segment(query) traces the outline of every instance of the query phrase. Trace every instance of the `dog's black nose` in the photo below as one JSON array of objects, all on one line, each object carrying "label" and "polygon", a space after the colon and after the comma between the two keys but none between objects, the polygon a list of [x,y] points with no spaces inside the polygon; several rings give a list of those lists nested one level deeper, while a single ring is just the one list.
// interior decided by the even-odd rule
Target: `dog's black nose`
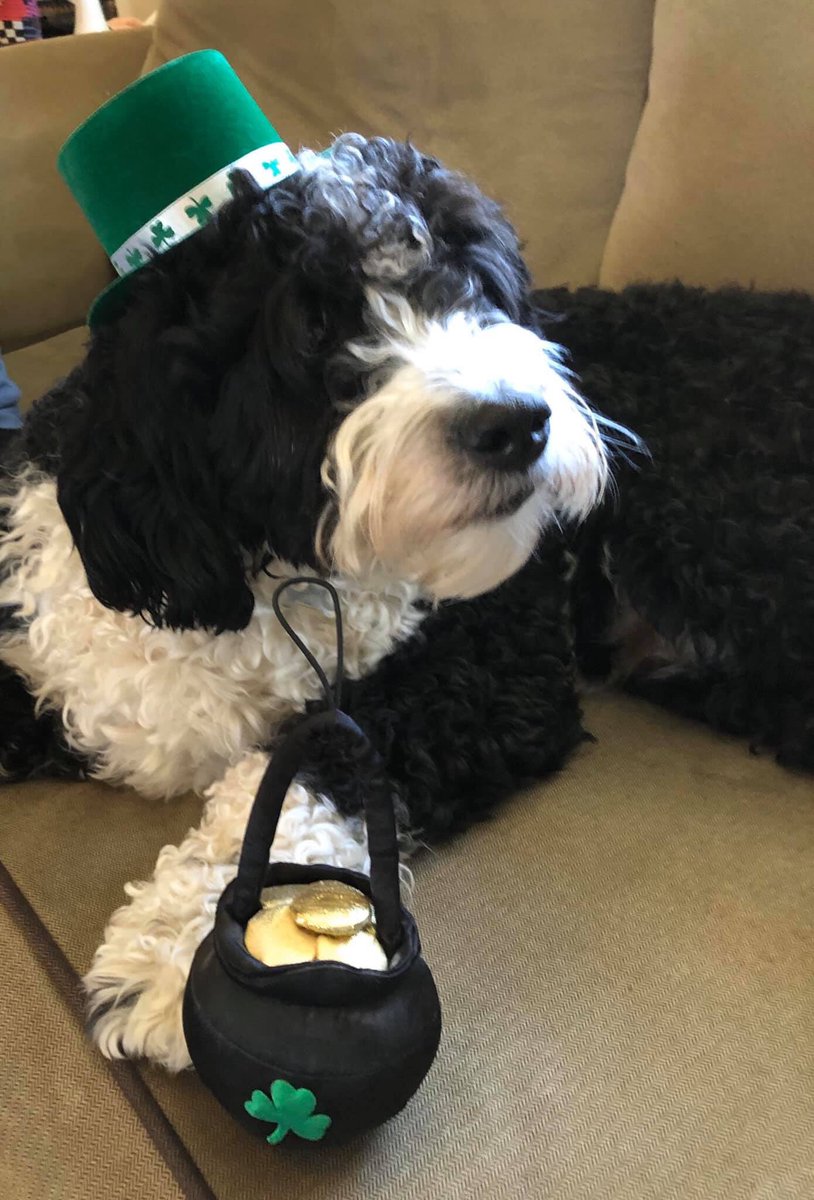
[{"label": "dog's black nose", "polygon": [[483,466],[498,470],[519,471],[527,469],[541,456],[548,440],[550,409],[544,402],[538,401],[532,404],[525,402],[490,402],[480,404],[470,409],[456,424],[456,437],[459,445]]}]

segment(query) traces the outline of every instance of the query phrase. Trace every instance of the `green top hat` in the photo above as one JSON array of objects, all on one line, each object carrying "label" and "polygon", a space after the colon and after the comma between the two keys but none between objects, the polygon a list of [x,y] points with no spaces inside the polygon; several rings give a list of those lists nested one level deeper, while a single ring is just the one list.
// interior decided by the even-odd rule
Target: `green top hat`
[{"label": "green top hat", "polygon": [[120,276],[93,303],[87,320],[92,327],[112,318],[121,307],[130,277],[154,255],[164,251],[202,228],[231,196],[231,172],[245,169],[264,187],[280,181],[298,170],[298,162],[225,59],[218,51],[204,50],[171,61],[125,88],[87,119],[66,141],[58,155],[58,167]]}]

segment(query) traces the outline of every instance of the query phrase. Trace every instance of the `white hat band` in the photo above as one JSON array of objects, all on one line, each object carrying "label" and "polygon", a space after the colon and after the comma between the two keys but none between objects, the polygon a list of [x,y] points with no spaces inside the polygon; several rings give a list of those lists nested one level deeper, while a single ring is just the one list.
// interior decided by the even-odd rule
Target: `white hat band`
[{"label": "white hat band", "polygon": [[124,276],[139,268],[153,256],[177,244],[207,224],[214,214],[232,198],[231,174],[236,170],[245,170],[263,187],[272,186],[299,170],[298,160],[283,142],[275,142],[254,150],[205,179],[166,207],[124,242],[111,256],[111,262],[119,275]]}]

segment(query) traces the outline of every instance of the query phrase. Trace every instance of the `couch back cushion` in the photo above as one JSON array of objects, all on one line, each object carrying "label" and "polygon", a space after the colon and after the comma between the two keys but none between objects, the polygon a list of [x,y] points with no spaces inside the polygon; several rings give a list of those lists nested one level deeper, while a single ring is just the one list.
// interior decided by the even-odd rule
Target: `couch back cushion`
[{"label": "couch back cushion", "polygon": [[224,52],[290,145],[325,146],[334,133],[351,130],[406,138],[474,177],[487,192],[503,202],[526,243],[529,263],[539,283],[595,283],[607,232],[623,185],[624,169],[643,105],[650,52],[653,0],[509,0],[499,5],[490,0],[402,0],[395,4],[373,0],[247,0],[226,6],[222,0],[163,0],[148,68],[192,50],[213,46]]},{"label": "couch back cushion", "polygon": [[107,99],[139,74],[151,36],[147,30],[122,33],[106,33],[37,42],[4,53],[0,62],[0,111],[3,115],[0,170],[0,345],[7,351],[84,322],[89,303],[111,278],[111,266],[83,215],[57,171],[56,160],[59,148],[70,132]]},{"label": "couch back cushion", "polygon": [[680,278],[689,283],[713,286],[736,282],[768,289],[800,288],[814,291],[814,6],[810,0],[785,0],[771,5],[762,0],[657,0],[649,96],[630,161],[624,193],[612,227],[602,269],[602,284],[615,288],[632,281]]}]

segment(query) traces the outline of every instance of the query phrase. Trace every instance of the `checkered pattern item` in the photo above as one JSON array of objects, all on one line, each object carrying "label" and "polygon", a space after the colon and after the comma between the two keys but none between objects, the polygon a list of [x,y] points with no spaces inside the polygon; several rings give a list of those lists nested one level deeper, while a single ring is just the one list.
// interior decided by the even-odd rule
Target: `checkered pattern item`
[{"label": "checkered pattern item", "polygon": [[24,43],[41,37],[41,27],[36,0],[0,0],[0,47]]},{"label": "checkered pattern item", "polygon": [[39,38],[41,33],[37,22],[26,20],[17,21],[13,20],[0,20],[0,47],[18,44]]}]

